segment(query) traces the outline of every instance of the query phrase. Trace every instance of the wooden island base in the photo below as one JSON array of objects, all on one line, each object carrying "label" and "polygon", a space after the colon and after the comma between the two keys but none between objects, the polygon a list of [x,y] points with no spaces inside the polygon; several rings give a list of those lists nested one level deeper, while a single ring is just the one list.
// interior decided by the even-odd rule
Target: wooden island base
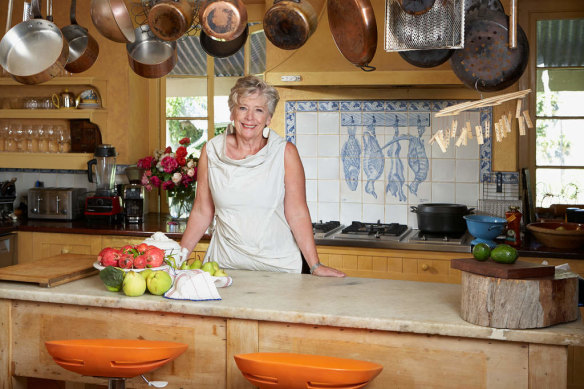
[{"label": "wooden island base", "polygon": [[[80,376],[56,365],[43,346],[46,340],[96,337],[142,339],[163,339],[187,343],[189,347],[186,353],[167,365],[147,375],[148,379],[169,381],[169,387],[224,388],[253,388],[242,376],[232,359],[234,354],[252,352],[294,352],[326,355],[374,361],[383,365],[384,369],[369,387],[382,389],[392,387],[415,388],[430,388],[438,382],[446,383],[448,388],[566,388],[567,347],[430,335],[273,322],[138,311],[31,302],[2,300],[0,304],[0,324],[3,329],[11,328],[1,333],[0,343],[7,346],[0,351],[1,370],[9,369],[10,374],[3,374],[0,383],[2,388],[26,388],[25,380],[18,377],[34,377],[90,384],[107,384],[104,379]],[[146,387],[140,377],[127,380],[127,388]]]}]

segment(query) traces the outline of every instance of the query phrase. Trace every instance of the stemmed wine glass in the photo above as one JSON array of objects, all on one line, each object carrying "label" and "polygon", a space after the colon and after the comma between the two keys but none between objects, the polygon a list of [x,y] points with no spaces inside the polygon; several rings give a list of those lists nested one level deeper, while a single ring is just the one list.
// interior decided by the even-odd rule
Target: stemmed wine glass
[{"label": "stemmed wine glass", "polygon": [[38,151],[41,152],[48,152],[48,144],[47,131],[41,124],[38,129]]}]

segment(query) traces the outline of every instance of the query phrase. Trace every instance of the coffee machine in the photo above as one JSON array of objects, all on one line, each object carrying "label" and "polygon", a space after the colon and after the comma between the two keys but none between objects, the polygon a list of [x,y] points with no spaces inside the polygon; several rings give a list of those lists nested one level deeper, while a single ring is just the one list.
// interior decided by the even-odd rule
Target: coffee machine
[{"label": "coffee machine", "polygon": [[133,166],[125,168],[125,172],[129,180],[129,184],[125,185],[123,191],[123,196],[125,219],[126,223],[134,224],[135,223],[142,223],[145,209],[145,189],[141,182],[142,175],[144,174],[144,169]]},{"label": "coffee machine", "polygon": [[96,190],[95,195],[86,198],[84,214],[88,220],[105,222],[109,224],[115,224],[122,221],[122,206],[120,197],[117,192],[115,186],[116,160],[117,153],[112,145],[106,144],[101,144],[96,147],[93,160],[88,161],[88,176],[89,182],[93,182],[93,171],[92,166],[95,166],[96,186]]}]

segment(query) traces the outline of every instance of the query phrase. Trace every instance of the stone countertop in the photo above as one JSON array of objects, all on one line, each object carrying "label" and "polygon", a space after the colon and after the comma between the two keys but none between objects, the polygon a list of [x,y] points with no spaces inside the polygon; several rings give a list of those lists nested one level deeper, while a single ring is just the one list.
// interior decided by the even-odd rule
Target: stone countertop
[{"label": "stone countertop", "polygon": [[52,288],[42,288],[35,284],[12,282],[0,282],[0,298],[85,306],[103,307],[231,318],[377,330],[531,343],[584,346],[584,323],[581,318],[576,321],[539,329],[521,330],[496,329],[474,325],[462,320],[459,315],[460,295],[461,289],[460,285],[362,278],[321,278],[309,275],[230,270],[229,274],[234,280],[230,287],[218,289],[222,301],[187,301],[173,300],[147,294],[140,297],[127,297],[121,292],[116,293],[107,291],[97,275]]}]

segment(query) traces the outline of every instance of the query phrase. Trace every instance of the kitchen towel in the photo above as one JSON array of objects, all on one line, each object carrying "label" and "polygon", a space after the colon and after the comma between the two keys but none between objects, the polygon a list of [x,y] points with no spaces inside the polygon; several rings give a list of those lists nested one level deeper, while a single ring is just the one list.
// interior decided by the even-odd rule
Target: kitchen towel
[{"label": "kitchen towel", "polygon": [[208,273],[199,269],[189,270],[174,270],[174,281],[172,286],[164,295],[165,298],[181,300],[201,301],[210,300],[222,300],[216,288],[231,286],[232,282],[232,277],[213,277]]}]

